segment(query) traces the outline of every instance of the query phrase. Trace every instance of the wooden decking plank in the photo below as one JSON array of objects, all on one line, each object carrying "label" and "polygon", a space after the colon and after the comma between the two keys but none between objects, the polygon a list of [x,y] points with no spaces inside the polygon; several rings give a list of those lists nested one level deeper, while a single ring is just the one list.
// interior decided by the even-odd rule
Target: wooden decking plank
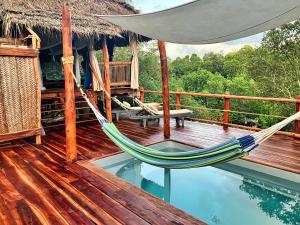
[{"label": "wooden decking plank", "polygon": [[19,214],[21,220],[19,224],[33,225],[42,225],[43,223],[39,219],[37,216],[30,207],[28,203],[24,200],[20,200],[16,202],[17,208],[17,210]]},{"label": "wooden decking plank", "polygon": [[[67,165],[65,158],[65,138],[64,129],[47,130],[47,135],[42,138],[42,145],[38,146],[21,140],[0,145],[0,224],[14,225],[19,224],[140,224],[146,223],[155,224],[202,224],[201,222],[183,212],[129,184],[125,181],[103,170],[84,163]],[[244,159],[276,168],[300,174],[300,139],[275,135],[253,151]],[[171,120],[171,138],[200,147],[208,147],[234,136],[239,137],[253,132],[230,127],[226,132],[221,126],[186,121],[185,128],[175,126],[175,122]],[[85,161],[89,159],[109,156],[121,152],[103,132],[99,124],[95,123],[81,124],[77,126],[77,131],[79,159]],[[121,120],[117,125],[121,132],[130,138],[144,145],[156,143],[164,140],[162,125],[144,128],[136,121]]]},{"label": "wooden decking plank", "polygon": [[[102,170],[93,168],[93,172],[97,171],[97,173],[90,173],[92,171],[75,164],[73,164],[68,166],[69,169],[80,176],[115,200],[122,204],[126,207],[152,224],[204,224],[197,220],[192,217],[187,218],[184,212],[171,206],[160,200],[155,198],[154,196],[150,196],[149,194],[143,195],[143,191],[130,185],[134,191],[124,187],[128,186],[128,183],[121,180],[109,174]],[[112,182],[112,179],[116,179],[119,181],[116,183]],[[160,213],[158,215],[157,211],[158,209]],[[180,215],[176,215],[175,212],[179,214]]]},{"label": "wooden decking plank", "polygon": [[[0,224],[7,225],[16,225],[18,224],[17,221],[21,221],[21,217],[20,219],[19,214],[17,211],[17,207],[18,208],[16,203],[21,200],[14,200],[13,204],[16,205],[13,209],[11,205],[8,204],[11,203],[7,201],[2,197],[2,193],[0,196]],[[9,192],[9,190],[5,190],[8,192]]]},{"label": "wooden decking plank", "polygon": [[149,224],[137,214],[135,214],[122,205],[118,202],[111,198],[101,191],[87,182],[83,180],[80,180],[72,182],[72,184],[76,189],[82,193],[84,193],[88,198],[93,200],[98,206],[105,210],[112,216],[122,224],[127,224],[138,225]]},{"label": "wooden decking plank", "polygon": [[4,169],[7,178],[16,188],[19,192],[26,200],[29,204],[31,209],[36,213],[38,213],[37,218],[43,218],[41,223],[46,223],[73,224],[78,224],[73,218],[80,214],[79,218],[80,218],[82,224],[91,224],[84,221],[84,217],[81,212],[77,210],[71,205],[66,204],[66,201],[60,196],[58,191],[54,189],[28,165],[20,158],[18,157],[16,153],[11,153],[1,154],[0,159],[1,161],[5,161],[7,165]]},{"label": "wooden decking plank", "polygon": [[[65,194],[70,196],[78,201],[80,205],[84,206],[85,210],[89,208],[90,204],[86,204],[86,201],[90,201],[89,198],[91,198],[93,203],[93,208],[89,212],[91,213],[92,210],[99,211],[99,209],[107,210],[105,214],[102,211],[100,219],[105,216],[106,213],[118,220],[122,224],[148,224],[138,216],[127,210],[123,206],[118,203],[114,201],[94,187],[90,185],[86,182],[80,179],[76,179],[68,180],[68,183],[65,182],[65,174],[68,173],[68,176],[74,177],[75,175],[69,171],[65,171],[61,175],[61,169],[57,170],[57,167],[55,167],[53,172],[53,166],[44,166],[52,163],[48,161],[44,157],[38,156],[33,162],[35,168],[45,175],[44,179],[47,179],[51,180],[52,186],[56,186],[56,189],[60,188],[64,190]],[[22,158],[28,159],[25,152],[19,150],[18,153]],[[112,223],[117,224],[117,222],[112,219],[108,221],[100,221],[105,224],[110,224]],[[84,194],[86,197],[82,200]],[[50,183],[50,181],[47,182]]]}]

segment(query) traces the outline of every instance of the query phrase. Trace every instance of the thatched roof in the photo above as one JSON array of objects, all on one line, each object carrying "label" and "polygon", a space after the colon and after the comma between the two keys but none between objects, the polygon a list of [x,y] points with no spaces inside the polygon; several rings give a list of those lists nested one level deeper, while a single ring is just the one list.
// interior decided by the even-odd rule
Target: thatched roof
[{"label": "thatched roof", "polygon": [[[18,29],[27,26],[31,27],[39,33],[55,33],[61,31],[61,7],[63,0],[0,0],[0,20],[2,24],[2,32],[7,35],[17,28]],[[94,14],[102,15],[125,14],[133,14],[138,12],[133,7],[121,0],[69,0],[72,14],[72,28],[74,33],[78,36],[89,36],[102,34],[106,34],[114,36],[119,36],[122,32],[121,28],[91,15]]]}]

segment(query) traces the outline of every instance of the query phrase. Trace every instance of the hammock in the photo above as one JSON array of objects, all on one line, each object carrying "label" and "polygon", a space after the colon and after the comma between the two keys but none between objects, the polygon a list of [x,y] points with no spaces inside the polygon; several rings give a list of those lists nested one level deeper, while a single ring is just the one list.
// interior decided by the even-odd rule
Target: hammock
[{"label": "hammock", "polygon": [[267,129],[261,131],[253,134],[238,138],[233,138],[225,142],[209,148],[192,150],[187,151],[183,149],[178,152],[166,152],[143,146],[133,141],[121,133],[113,123],[109,122],[91,102],[80,86],[80,84],[77,80],[69,64],[72,63],[72,59],[67,58],[63,58],[63,63],[67,65],[72,74],[75,81],[83,97],[91,108],[99,122],[105,134],[120,148],[134,157],[149,164],[160,167],[174,169],[179,169],[199,167],[211,165],[218,163],[230,161],[246,155],[253,149],[289,123],[300,117],[300,112],[293,115]]}]

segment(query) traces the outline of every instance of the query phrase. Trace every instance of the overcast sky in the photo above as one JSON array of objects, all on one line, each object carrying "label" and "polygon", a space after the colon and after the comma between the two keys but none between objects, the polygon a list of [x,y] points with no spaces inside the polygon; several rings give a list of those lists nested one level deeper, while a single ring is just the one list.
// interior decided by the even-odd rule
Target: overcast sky
[{"label": "overcast sky", "polygon": [[[258,46],[260,43],[263,35],[261,34],[251,36],[249,37],[240,39],[233,41],[215,44],[203,45],[184,45],[167,43],[167,49],[168,57],[173,59],[179,56],[180,57],[194,53],[203,56],[205,53],[210,52],[221,53],[226,54],[230,52],[235,51],[239,49],[245,45]],[[143,13],[158,11],[180,5],[186,3],[191,2],[191,0],[131,0],[131,4],[132,4],[139,10]]]}]

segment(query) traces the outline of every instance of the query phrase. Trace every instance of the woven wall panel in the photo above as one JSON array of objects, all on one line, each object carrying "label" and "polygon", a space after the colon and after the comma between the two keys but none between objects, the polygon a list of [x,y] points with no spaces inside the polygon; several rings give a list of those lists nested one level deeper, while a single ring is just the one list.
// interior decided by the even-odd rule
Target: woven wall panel
[{"label": "woven wall panel", "polygon": [[15,133],[17,132],[31,130],[39,127],[39,125],[37,108],[39,105],[37,98],[37,86],[38,82],[35,77],[33,63],[33,58],[25,57],[10,57],[0,56],[0,108],[0,134]]}]

